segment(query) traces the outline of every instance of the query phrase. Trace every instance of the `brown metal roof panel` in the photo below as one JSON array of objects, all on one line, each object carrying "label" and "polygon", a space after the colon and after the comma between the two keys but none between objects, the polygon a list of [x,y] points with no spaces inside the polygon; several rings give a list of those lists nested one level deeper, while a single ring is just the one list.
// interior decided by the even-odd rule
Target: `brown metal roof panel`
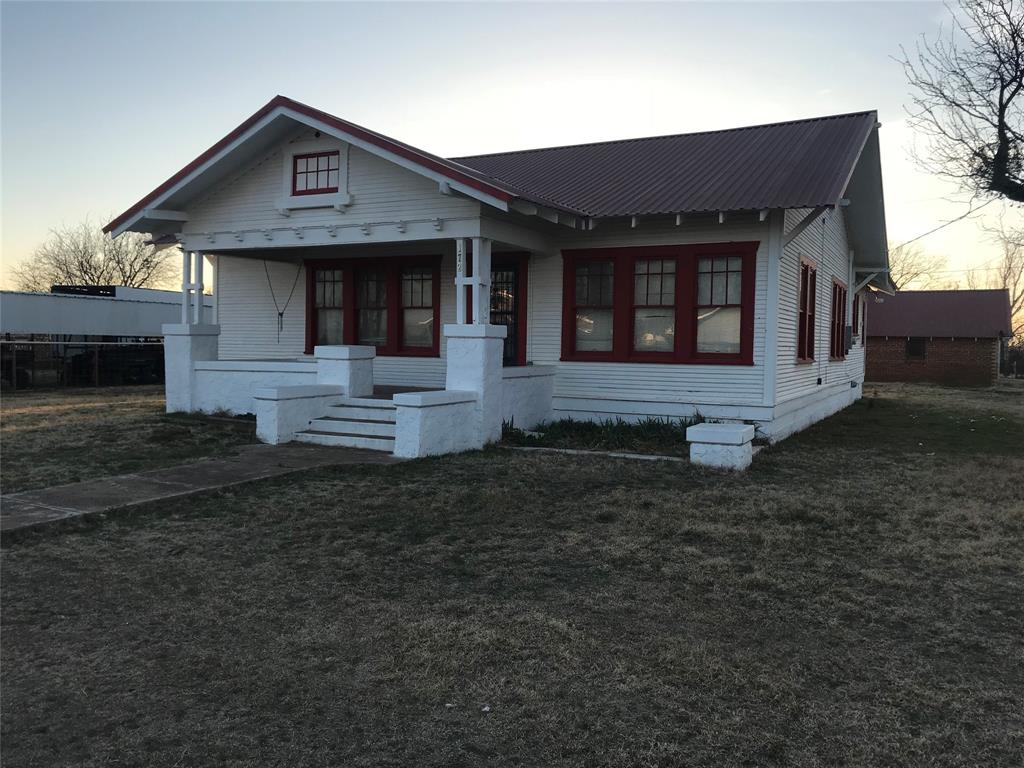
[{"label": "brown metal roof panel", "polygon": [[637,215],[653,213],[742,210],[784,207],[806,207],[836,202],[877,119],[874,111],[720,131],[607,142],[460,158],[456,161],[514,187],[596,216]]},{"label": "brown metal roof panel", "polygon": [[1008,336],[1011,328],[1009,294],[1005,289],[986,290],[899,291],[893,296],[877,297],[867,306],[867,331],[869,336],[971,338],[995,338],[1001,335]]}]

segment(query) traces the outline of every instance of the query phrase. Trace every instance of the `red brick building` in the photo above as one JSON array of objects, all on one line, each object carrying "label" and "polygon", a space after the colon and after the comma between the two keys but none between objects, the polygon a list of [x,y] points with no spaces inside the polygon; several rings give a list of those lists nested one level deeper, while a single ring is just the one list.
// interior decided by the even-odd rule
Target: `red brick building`
[{"label": "red brick building", "polygon": [[898,292],[894,297],[877,294],[867,300],[865,327],[867,334],[866,380],[871,381],[905,381],[967,386],[987,386],[994,383],[998,375],[999,360],[1005,339],[1010,335],[1010,308],[1008,291],[1000,290],[954,290]]}]

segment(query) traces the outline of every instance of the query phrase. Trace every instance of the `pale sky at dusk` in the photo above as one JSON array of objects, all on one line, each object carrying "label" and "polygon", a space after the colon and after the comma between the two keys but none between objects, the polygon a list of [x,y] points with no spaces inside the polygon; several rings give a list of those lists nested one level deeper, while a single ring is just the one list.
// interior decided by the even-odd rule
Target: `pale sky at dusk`
[{"label": "pale sky at dusk", "polygon": [[[932,36],[947,13],[940,2],[892,3],[459,4],[197,3],[2,3],[2,284],[8,288],[9,265],[29,254],[53,226],[90,216],[98,222],[128,207],[277,94],[283,94],[438,154],[456,155],[737,126],[873,108],[879,110],[890,245],[898,244],[966,211],[952,187],[919,171],[907,157],[911,134],[903,119],[907,92],[901,67],[891,58],[923,32]],[[983,265],[999,254],[972,219],[952,226],[921,241],[926,250],[948,256],[951,270]],[[991,222],[1000,205],[985,209]]]}]

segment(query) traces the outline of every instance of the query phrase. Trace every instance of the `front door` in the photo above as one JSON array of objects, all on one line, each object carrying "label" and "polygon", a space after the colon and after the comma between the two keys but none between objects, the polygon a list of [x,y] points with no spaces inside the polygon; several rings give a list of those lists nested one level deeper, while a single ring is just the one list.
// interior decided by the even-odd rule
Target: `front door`
[{"label": "front door", "polygon": [[507,335],[504,341],[503,361],[505,366],[525,365],[525,284],[526,268],[525,259],[496,259],[491,274],[491,299],[490,322],[495,325],[504,325],[507,329]]}]

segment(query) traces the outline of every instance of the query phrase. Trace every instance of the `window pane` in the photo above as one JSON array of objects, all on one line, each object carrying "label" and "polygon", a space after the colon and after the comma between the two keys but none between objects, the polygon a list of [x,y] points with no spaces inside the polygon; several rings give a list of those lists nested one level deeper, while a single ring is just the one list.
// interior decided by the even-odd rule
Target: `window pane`
[{"label": "window pane", "polygon": [[306,174],[296,174],[295,185],[296,191],[302,191],[306,190]]},{"label": "window pane", "polygon": [[327,187],[327,174],[326,170],[318,173],[317,176],[317,188],[322,189]]},{"label": "window pane", "polygon": [[727,299],[726,303],[731,304],[741,304],[741,273],[737,272],[731,272],[728,274],[727,293]]},{"label": "window pane", "polygon": [[715,274],[712,286],[712,299],[711,303],[715,305],[721,305],[726,303],[726,290],[727,282],[724,274]]},{"label": "window pane", "polygon": [[340,156],[338,153],[336,153],[329,156],[329,169],[338,169]]},{"label": "window pane", "polygon": [[325,284],[319,281],[316,283],[315,294],[315,304],[318,308],[324,306],[324,298]]},{"label": "window pane", "polygon": [[698,304],[702,306],[710,305],[711,301],[711,275],[706,273],[702,273],[698,275]]},{"label": "window pane", "polygon": [[296,160],[296,170],[299,172],[305,172],[307,167],[307,162],[305,158],[300,158]]},{"label": "window pane", "polygon": [[343,313],[341,309],[331,308],[322,308],[318,310],[317,325],[317,345],[339,345],[343,343]]},{"label": "window pane", "polygon": [[714,272],[722,272],[727,270],[727,260],[723,258],[715,258],[717,259],[712,259]]},{"label": "window pane", "polygon": [[403,345],[407,347],[424,347],[429,348],[433,346],[433,311],[430,307],[423,309],[407,309],[402,313],[403,319]]},{"label": "window pane", "polygon": [[328,179],[328,186],[333,187],[331,188],[337,187],[339,182],[338,171],[334,170],[329,172]]},{"label": "window pane", "polygon": [[702,353],[725,353],[738,354],[740,350],[740,332],[741,310],[738,306],[727,308],[697,309],[697,352]]},{"label": "window pane", "polygon": [[639,308],[634,311],[634,351],[672,351],[674,347],[674,328],[675,310],[671,307],[665,308]]},{"label": "window pane", "polygon": [[359,340],[360,344],[379,346],[385,346],[387,337],[387,309],[361,309],[358,314]]},{"label": "window pane", "polygon": [[731,271],[741,271],[741,257],[728,257],[728,269]]},{"label": "window pane", "polygon": [[588,309],[580,308],[576,314],[576,351],[612,351],[612,309]]},{"label": "window pane", "polygon": [[701,258],[698,263],[698,272],[710,272],[712,259],[706,258]]}]

